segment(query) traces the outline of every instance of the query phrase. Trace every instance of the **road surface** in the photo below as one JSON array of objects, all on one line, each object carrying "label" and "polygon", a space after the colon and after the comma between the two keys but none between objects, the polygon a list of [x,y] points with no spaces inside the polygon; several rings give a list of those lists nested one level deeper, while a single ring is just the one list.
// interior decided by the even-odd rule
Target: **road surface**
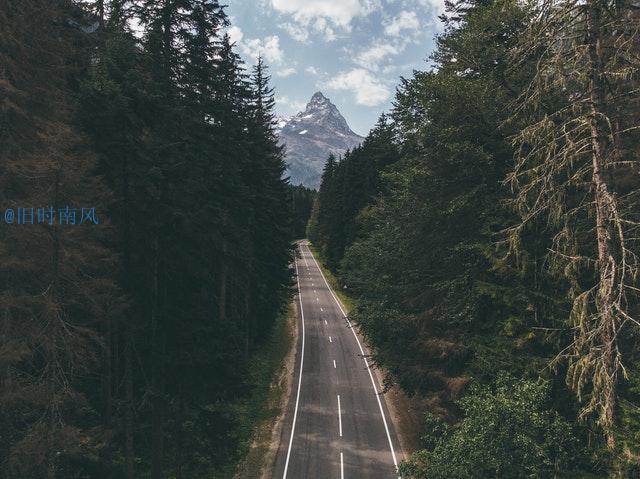
[{"label": "road surface", "polygon": [[298,281],[300,318],[298,347],[293,391],[286,412],[283,431],[274,467],[273,478],[314,479],[397,478],[398,442],[377,380],[367,363],[365,346],[346,318],[342,307],[327,283],[306,242],[299,242],[300,256],[296,262]]}]

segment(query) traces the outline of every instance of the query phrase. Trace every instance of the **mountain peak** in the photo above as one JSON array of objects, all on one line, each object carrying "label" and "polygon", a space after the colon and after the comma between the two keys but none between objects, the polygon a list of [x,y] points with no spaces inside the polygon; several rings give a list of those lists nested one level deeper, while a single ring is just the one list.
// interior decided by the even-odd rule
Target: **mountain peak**
[{"label": "mountain peak", "polygon": [[328,99],[322,92],[318,91],[319,92],[314,93],[311,99],[310,103],[331,103]]},{"label": "mountain peak", "polygon": [[329,113],[335,116],[341,116],[341,115],[337,108],[322,92],[318,91],[312,96],[311,100],[307,103],[306,108],[304,113],[315,112],[313,111],[324,112]]},{"label": "mountain peak", "polygon": [[304,110],[296,115],[290,120],[290,124],[302,122],[305,123],[313,123],[319,126],[331,129],[345,135],[355,135],[338,109],[322,92],[319,91],[314,94]]},{"label": "mountain peak", "polygon": [[279,120],[277,131],[281,141],[286,145],[286,159],[292,184],[302,183],[308,186],[318,188],[321,174],[325,162],[330,153],[340,157],[348,149],[352,149],[363,141],[363,138],[353,132],[336,106],[319,90],[311,98],[304,111],[298,113],[285,122]]}]

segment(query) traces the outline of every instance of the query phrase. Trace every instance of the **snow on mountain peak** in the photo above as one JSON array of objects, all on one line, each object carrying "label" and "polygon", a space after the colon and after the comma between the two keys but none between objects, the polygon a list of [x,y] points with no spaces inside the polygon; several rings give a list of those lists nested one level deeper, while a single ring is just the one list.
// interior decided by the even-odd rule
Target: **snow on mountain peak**
[{"label": "snow on mountain peak", "polygon": [[356,135],[349,127],[345,119],[335,105],[321,92],[316,92],[306,106],[305,110],[300,112],[291,118],[285,125],[280,128],[281,131],[294,130],[307,128],[307,126],[314,126],[317,128],[328,128],[340,134],[350,136]]},{"label": "snow on mountain peak", "polygon": [[364,139],[352,131],[336,106],[323,93],[318,91],[314,94],[304,110],[283,122],[279,118],[276,131],[281,141],[286,147],[286,155],[287,169],[292,184],[303,184],[309,187],[318,188],[322,171],[327,158],[332,153],[336,156],[342,156],[347,149],[352,149],[361,143]]}]

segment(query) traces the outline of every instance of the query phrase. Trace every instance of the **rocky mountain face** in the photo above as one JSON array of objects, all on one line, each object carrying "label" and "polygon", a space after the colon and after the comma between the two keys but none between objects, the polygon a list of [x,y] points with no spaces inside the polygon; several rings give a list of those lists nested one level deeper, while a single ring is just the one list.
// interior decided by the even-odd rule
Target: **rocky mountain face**
[{"label": "rocky mountain face", "polygon": [[351,149],[360,144],[364,139],[350,129],[345,119],[334,104],[320,92],[316,92],[313,96],[303,112],[301,112],[287,120],[281,120],[278,124],[277,132],[282,143],[286,148],[287,172],[293,185],[303,184],[308,187],[318,189],[323,168],[328,156],[331,152],[337,157],[343,154],[347,149]]}]

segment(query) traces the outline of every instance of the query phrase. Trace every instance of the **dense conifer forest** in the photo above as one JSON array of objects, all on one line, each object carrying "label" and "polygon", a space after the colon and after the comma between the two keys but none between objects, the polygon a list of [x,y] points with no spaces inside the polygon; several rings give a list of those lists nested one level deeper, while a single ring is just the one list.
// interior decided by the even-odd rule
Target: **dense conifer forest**
[{"label": "dense conifer forest", "polygon": [[276,367],[262,358],[275,334],[281,334],[294,287],[294,240],[307,236],[354,305],[350,315],[371,348],[373,362],[385,373],[385,385],[399,387],[423,406],[421,445],[399,471],[406,479],[635,478],[640,476],[640,9],[638,0],[448,0],[431,66],[400,80],[392,110],[382,115],[363,143],[340,158],[328,157],[319,192],[289,185],[276,130],[274,96],[267,64],[245,65],[228,35],[229,19],[219,0],[0,0],[0,198],[4,216],[0,236],[0,479],[232,478],[249,447],[257,413]]},{"label": "dense conifer forest", "polygon": [[406,477],[430,479],[639,477],[640,471],[640,277],[638,273],[640,202],[640,93],[640,13],[637,2],[608,0],[520,2],[511,0],[446,2],[445,26],[431,59],[435,66],[401,81],[391,113],[381,118],[364,143],[341,158],[328,158],[308,232],[312,242],[357,305],[351,313],[372,347],[375,362],[386,371],[386,381],[422,398],[426,406],[422,447],[402,468]]},{"label": "dense conifer forest", "polygon": [[[224,32],[229,20],[217,0],[100,0],[96,1],[2,0],[0,4],[0,194],[2,206],[27,215],[0,229],[0,475],[3,479],[58,478],[229,477],[252,432],[245,416],[256,385],[250,370],[252,355],[267,341],[291,294],[292,225],[293,197],[302,195],[291,190],[283,176],[285,167],[274,131],[274,101],[266,66],[260,61],[252,70],[243,64]],[[95,222],[81,224],[81,207],[93,212]]]}]

